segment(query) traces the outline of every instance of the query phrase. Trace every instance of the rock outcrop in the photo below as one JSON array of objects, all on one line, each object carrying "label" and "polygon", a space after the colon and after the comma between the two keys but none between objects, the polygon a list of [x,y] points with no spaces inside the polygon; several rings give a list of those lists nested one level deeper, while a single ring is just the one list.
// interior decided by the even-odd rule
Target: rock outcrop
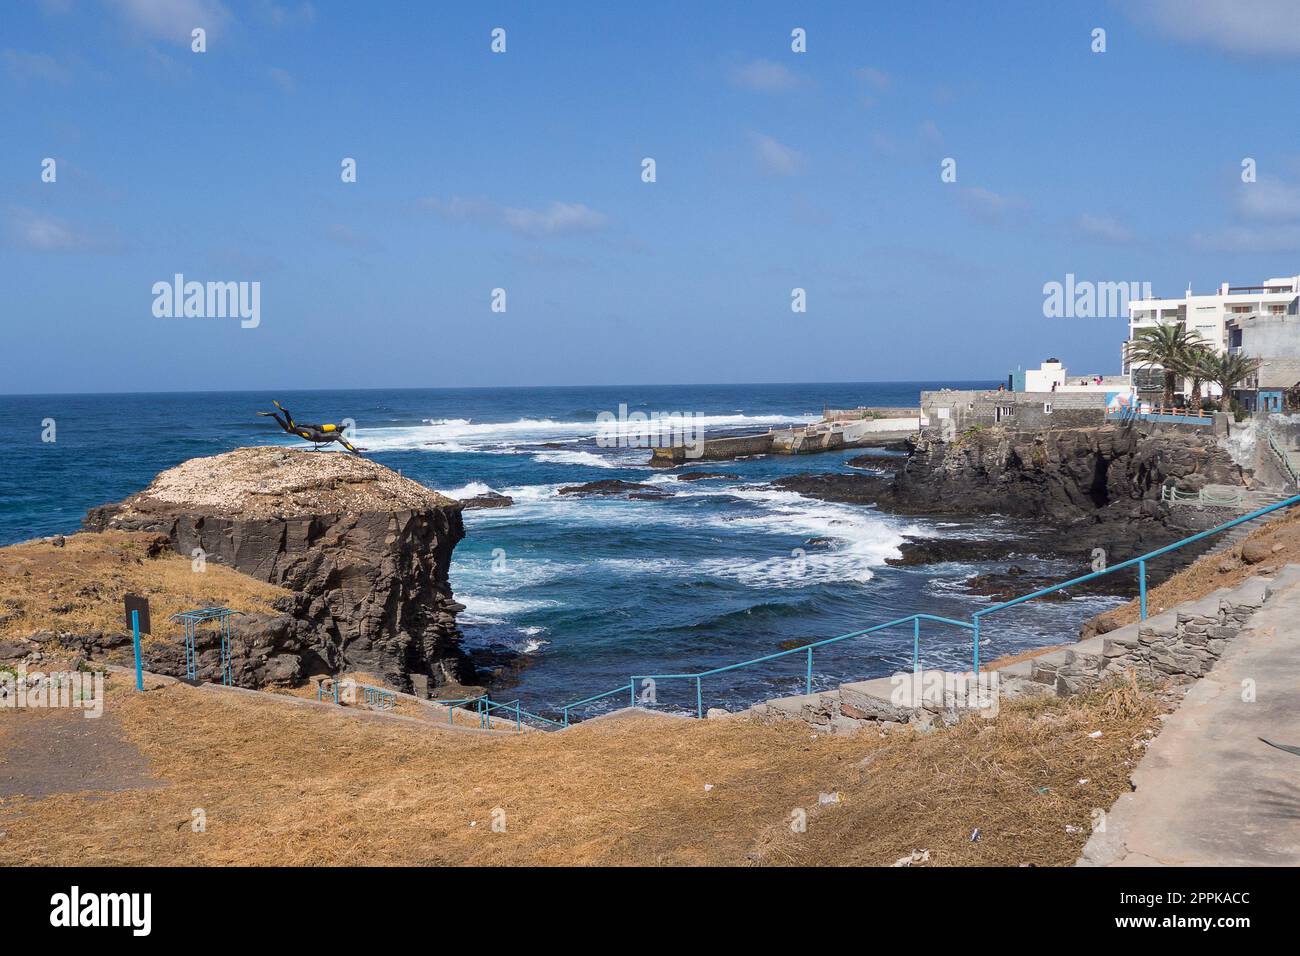
[{"label": "rock outcrop", "polygon": [[1241,469],[1212,437],[1186,434],[1147,435],[1123,426],[1026,431],[998,428],[974,430],[951,443],[928,437],[920,440],[892,489],[899,500],[933,509],[990,512],[1027,517],[1052,517],[1058,520],[1085,516],[1107,507],[1135,508],[1145,501],[1159,502],[1160,486],[1170,480],[1189,490],[1207,483],[1244,484]]},{"label": "rock outcrop", "polygon": [[464,536],[460,504],[367,459],[348,455],[262,447],[246,448],[209,458],[193,459],[160,474],[148,488],[122,502],[93,509],[84,523],[88,530],[121,529],[160,532],[178,553],[220,563],[295,593],[292,606],[283,608],[287,619],[256,622],[250,644],[264,660],[278,659],[259,676],[280,680],[348,668],[373,672],[394,686],[418,692],[440,685],[465,685],[473,680],[473,668],[461,647],[455,613],[464,608],[454,600],[447,576],[454,547]]},{"label": "rock outcrop", "polygon": [[1210,484],[1244,485],[1242,470],[1212,438],[1185,434],[1146,435],[1121,425],[1099,427],[1021,431],[1003,427],[973,429],[952,443],[929,437],[919,439],[912,454],[893,476],[844,473],[794,475],[774,481],[777,486],[823,500],[876,505],[883,510],[906,514],[992,514],[1031,519],[1068,531],[1051,541],[1051,553],[1086,552],[1097,546],[1106,547],[1113,557],[1151,549],[1187,533],[1166,527],[1167,512],[1160,499],[1160,486],[1171,482],[1186,491]]}]

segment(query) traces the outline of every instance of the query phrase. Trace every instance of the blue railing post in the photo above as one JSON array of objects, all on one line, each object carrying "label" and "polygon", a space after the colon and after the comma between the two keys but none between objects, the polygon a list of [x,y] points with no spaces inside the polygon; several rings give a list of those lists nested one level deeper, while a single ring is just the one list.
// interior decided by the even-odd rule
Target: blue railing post
[{"label": "blue railing post", "polygon": [[978,616],[973,616],[973,674],[978,676],[979,670],[980,626],[980,620]]},{"label": "blue railing post", "polygon": [[569,725],[569,709],[566,705],[562,710],[563,720],[563,725],[566,729]]},{"label": "blue railing post", "polygon": [[519,732],[521,729],[520,710],[520,705],[518,701],[516,701],[515,706],[516,728],[516,732]]},{"label": "blue railing post", "polygon": [[629,679],[629,706],[634,708],[636,703],[635,698],[635,675]]},{"label": "blue railing post", "polygon": [[807,653],[806,672],[806,694],[811,695],[812,691],[813,650],[813,646],[809,645]]},{"label": "blue railing post", "polygon": [[702,679],[697,676],[696,678],[697,692],[697,718],[703,719],[702,696]]},{"label": "blue railing post", "polygon": [[914,673],[920,673],[919,649],[920,623],[920,617],[913,618],[914,628]]},{"label": "blue railing post", "polygon": [[1147,617],[1147,593],[1146,570],[1146,562],[1143,560],[1138,563],[1139,573],[1140,607],[1140,619],[1144,621]]},{"label": "blue railing post", "polygon": [[142,665],[140,635],[139,630],[139,610],[132,610],[132,621],[133,641],[136,676],[136,683],[137,691],[143,691]]}]

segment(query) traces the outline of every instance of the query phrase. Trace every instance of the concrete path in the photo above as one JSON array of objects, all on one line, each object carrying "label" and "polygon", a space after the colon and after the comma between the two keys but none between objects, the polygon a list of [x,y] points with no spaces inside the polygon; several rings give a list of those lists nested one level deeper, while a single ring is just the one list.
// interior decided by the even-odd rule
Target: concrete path
[{"label": "concrete path", "polygon": [[[1174,865],[1300,865],[1300,757],[1263,744],[1258,738],[1300,747],[1300,585],[1292,585],[1271,596],[1232,643],[1209,675],[1195,684],[1149,748],[1132,777],[1136,792],[1121,796],[1106,817],[1105,830],[1094,832],[1078,865],[1145,866]],[[1254,701],[1243,701],[1249,683],[1253,682]]]}]

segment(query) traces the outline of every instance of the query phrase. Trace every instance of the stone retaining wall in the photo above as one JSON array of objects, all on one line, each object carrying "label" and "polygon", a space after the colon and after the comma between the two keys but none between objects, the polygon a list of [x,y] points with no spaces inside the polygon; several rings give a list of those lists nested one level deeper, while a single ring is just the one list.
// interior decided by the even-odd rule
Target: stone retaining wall
[{"label": "stone retaining wall", "polygon": [[[1269,577],[1257,576],[1231,589],[1225,588],[1147,619],[997,670],[992,697],[979,700],[979,712],[994,716],[997,700],[1033,694],[1071,695],[1085,692],[1112,678],[1131,672],[1141,679],[1164,683],[1188,683],[1208,673],[1227,647],[1274,591],[1300,583],[1300,565],[1289,565]],[[798,719],[816,730],[832,733],[852,733],[867,727],[882,730],[909,726],[926,731],[937,725],[952,725],[974,709],[975,696],[954,693],[950,685],[974,680],[971,674],[924,671],[919,675],[903,674],[840,685],[839,689],[764,701],[743,713],[759,722]],[[914,680],[926,682],[945,680],[943,693],[909,694],[906,687]],[[723,711],[710,711],[709,717],[733,716]],[[991,680],[989,671],[980,676]]]}]

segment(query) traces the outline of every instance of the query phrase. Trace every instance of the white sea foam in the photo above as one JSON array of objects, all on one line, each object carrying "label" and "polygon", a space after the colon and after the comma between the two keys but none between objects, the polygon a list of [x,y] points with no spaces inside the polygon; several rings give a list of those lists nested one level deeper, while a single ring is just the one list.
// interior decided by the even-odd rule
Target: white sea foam
[{"label": "white sea foam", "polygon": [[461,487],[448,490],[436,489],[442,494],[458,500],[465,499],[492,493],[493,490],[487,484],[480,482],[471,482]]},{"label": "white sea foam", "polygon": [[850,581],[865,583],[873,578],[872,568],[881,566],[887,558],[899,556],[903,535],[877,513],[855,506],[817,501],[783,490],[750,486],[728,489],[729,493],[763,507],[760,513],[727,519],[719,515],[708,520],[710,524],[731,529],[746,528],[777,534],[797,534],[808,539],[827,539],[827,543],[819,546],[799,545],[786,553],[755,562],[723,558],[701,563],[702,570],[755,587],[802,587],[814,584]]},{"label": "white sea foam", "polygon": [[533,457],[536,461],[544,463],[567,464],[606,468],[614,468],[619,467],[619,463],[611,459],[586,451],[546,451],[533,453]]},{"label": "white sea foam", "polygon": [[456,599],[467,608],[459,616],[460,621],[470,624],[504,624],[512,617],[539,609],[558,606],[558,602],[549,600],[533,600],[517,599],[494,596],[457,593]]},{"label": "white sea foam", "polygon": [[[416,450],[442,452],[504,454],[517,453],[521,445],[594,440],[599,433],[607,438],[624,433],[648,438],[657,435],[656,428],[670,429],[671,422],[650,422],[598,423],[594,417],[586,421],[564,421],[524,418],[509,422],[480,422],[459,418],[425,420],[421,425],[359,427],[355,434],[357,443],[372,451]],[[727,415],[704,415],[692,418],[692,423],[709,430],[748,427],[754,428],[792,422],[804,423],[817,420],[817,416],[761,416],[731,414]]]}]

